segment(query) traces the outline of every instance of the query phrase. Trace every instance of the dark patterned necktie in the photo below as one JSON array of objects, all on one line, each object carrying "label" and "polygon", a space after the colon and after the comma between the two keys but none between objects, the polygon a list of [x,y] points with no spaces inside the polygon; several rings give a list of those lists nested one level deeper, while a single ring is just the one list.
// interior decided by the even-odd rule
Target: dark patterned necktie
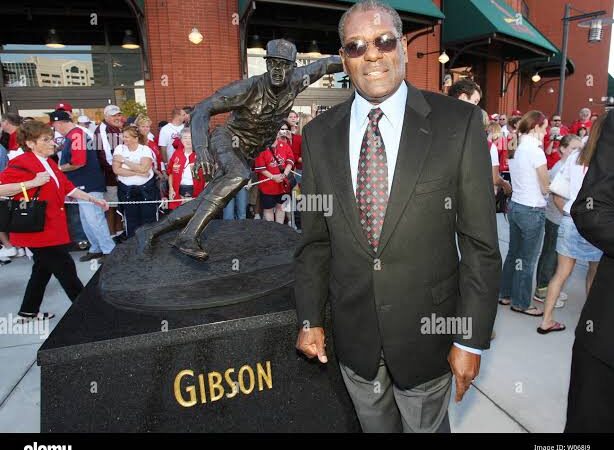
[{"label": "dark patterned necktie", "polygon": [[361,224],[366,236],[374,251],[377,252],[388,201],[388,171],[385,147],[378,124],[384,113],[379,107],[371,110],[368,116],[369,120],[363,139],[360,152],[357,175],[356,196]]}]

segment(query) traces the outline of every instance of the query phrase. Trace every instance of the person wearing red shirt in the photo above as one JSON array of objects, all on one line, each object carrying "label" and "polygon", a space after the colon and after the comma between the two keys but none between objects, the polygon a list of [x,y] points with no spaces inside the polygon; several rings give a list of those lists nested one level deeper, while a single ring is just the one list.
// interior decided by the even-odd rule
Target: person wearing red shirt
[{"label": "person wearing red shirt", "polygon": [[564,124],[563,126],[560,115],[554,115],[552,118],[552,124],[547,130],[547,132],[544,138],[544,150],[546,155],[548,171],[558,162],[561,158],[559,150],[561,138],[571,133],[569,130]]},{"label": "person wearing red shirt", "polygon": [[[169,185],[169,200],[185,199],[186,201],[190,199],[195,198],[202,192],[205,186],[205,179],[200,169],[197,177],[193,177],[192,170],[197,154],[193,151],[192,145],[191,134],[189,127],[184,127],[180,133],[182,145],[182,150],[175,150],[168,162],[167,166]],[[184,202],[173,201],[169,203],[169,209],[175,209]]]},{"label": "person wearing red shirt", "polygon": [[298,172],[302,170],[302,156],[301,151],[302,141],[302,137],[299,133],[299,116],[296,112],[292,110],[288,116],[287,120],[290,126],[291,135],[290,137],[292,150],[294,155],[295,169]]},{"label": "person wearing red shirt", "polygon": [[[6,149],[9,152],[17,150],[19,147],[17,140],[17,130],[22,122],[22,118],[18,114],[12,113],[7,113],[2,115],[0,122],[0,127],[2,131],[2,140],[0,142]],[[9,156],[10,160],[13,157]]]},{"label": "person wearing red shirt", "polygon": [[258,182],[263,181],[258,185],[261,195],[261,201],[264,219],[268,221],[274,221],[283,224],[285,219],[285,211],[283,207],[284,201],[284,195],[289,194],[290,190],[290,184],[288,180],[288,175],[294,165],[294,156],[291,147],[284,136],[284,133],[289,133],[290,125],[286,122],[282,127],[275,143],[272,148],[268,148],[259,154],[255,161],[255,170],[258,175]]},{"label": "person wearing red shirt", "polygon": [[[9,236],[13,245],[30,248],[34,261],[30,278],[19,313],[23,319],[51,319],[55,314],[39,312],[46,287],[52,275],[56,277],[72,302],[84,288],[77,275],[74,262],[66,246],[70,241],[64,203],[66,196],[94,203],[104,209],[108,209],[108,203],[76,188],[50,157],[55,151],[53,130],[47,125],[37,121],[31,121],[22,125],[18,131],[18,141],[26,153],[11,160],[8,167],[0,174],[0,195],[12,196],[15,201],[27,200],[25,193],[30,198],[37,196],[39,200],[46,202],[45,221],[43,231],[25,233],[11,232]],[[37,179],[44,183],[38,185]]]},{"label": "person wearing red shirt", "polygon": [[590,120],[591,116],[591,112],[589,108],[582,108],[579,113],[579,119],[573,122],[569,130],[572,134],[578,134],[579,129],[583,127],[590,131],[593,122]]}]

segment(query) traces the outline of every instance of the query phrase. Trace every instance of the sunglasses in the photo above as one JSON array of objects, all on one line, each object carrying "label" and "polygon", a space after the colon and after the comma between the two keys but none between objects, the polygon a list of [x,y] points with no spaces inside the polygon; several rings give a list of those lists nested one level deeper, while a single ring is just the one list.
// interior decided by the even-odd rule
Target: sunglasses
[{"label": "sunglasses", "polygon": [[362,57],[367,51],[369,44],[373,44],[377,48],[379,52],[386,53],[394,51],[397,47],[397,42],[403,38],[394,36],[388,33],[378,37],[372,41],[367,41],[359,39],[348,43],[342,47],[346,55],[351,58]]}]

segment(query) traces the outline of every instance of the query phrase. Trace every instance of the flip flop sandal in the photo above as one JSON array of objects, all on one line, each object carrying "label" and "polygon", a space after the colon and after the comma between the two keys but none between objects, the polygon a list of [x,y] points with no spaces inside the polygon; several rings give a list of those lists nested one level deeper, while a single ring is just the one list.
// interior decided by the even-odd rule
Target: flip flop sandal
[{"label": "flip flop sandal", "polygon": [[541,328],[541,326],[537,328],[537,332],[542,335],[547,334],[551,332],[555,332],[562,331],[566,329],[565,325],[562,324],[558,322],[554,322],[554,325],[546,329]]},{"label": "flip flop sandal", "polygon": [[539,314],[532,314],[527,311],[529,311],[533,310],[537,311],[538,309],[534,307],[531,307],[525,310],[519,309],[512,306],[510,309],[515,312],[527,315],[533,317],[539,317],[543,316],[544,313],[542,312]]},{"label": "flip flop sandal", "polygon": [[511,304],[511,300],[509,300],[499,299],[498,302],[500,305],[509,306]]}]

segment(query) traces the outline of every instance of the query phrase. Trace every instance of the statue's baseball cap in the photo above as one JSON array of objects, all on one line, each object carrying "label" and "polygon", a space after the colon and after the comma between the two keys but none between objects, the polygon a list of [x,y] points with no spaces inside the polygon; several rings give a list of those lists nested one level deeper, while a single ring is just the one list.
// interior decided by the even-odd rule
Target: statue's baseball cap
[{"label": "statue's baseball cap", "polygon": [[295,63],[297,54],[297,49],[295,45],[287,40],[281,39],[272,40],[267,43],[267,46],[265,59],[272,58],[282,59]]}]

